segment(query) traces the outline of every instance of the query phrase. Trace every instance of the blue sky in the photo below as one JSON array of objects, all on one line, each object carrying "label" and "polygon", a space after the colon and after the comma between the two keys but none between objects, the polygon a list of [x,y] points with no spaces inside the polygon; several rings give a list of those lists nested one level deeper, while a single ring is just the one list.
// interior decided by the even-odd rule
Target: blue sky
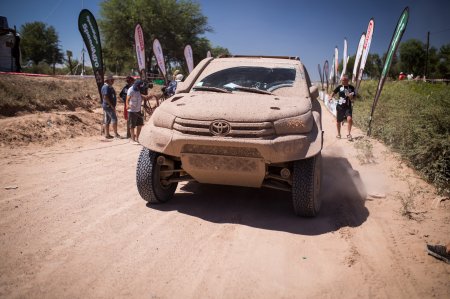
[{"label": "blue sky", "polygon": [[[228,48],[232,54],[250,54],[299,56],[306,66],[313,80],[318,80],[317,63],[322,65],[326,58],[331,61],[335,45],[339,48],[339,59],[342,59],[344,37],[348,40],[349,56],[355,54],[361,33],[366,31],[369,20],[373,17],[375,21],[374,32],[370,53],[377,53],[381,55],[387,51],[394,30],[401,12],[408,5],[410,9],[410,18],[402,41],[414,38],[426,42],[427,32],[431,31],[430,44],[437,48],[450,42],[450,0],[370,0],[321,1],[287,0],[229,0],[223,1],[199,0],[203,14],[208,17],[208,22],[214,31],[205,35],[214,45]],[[63,50],[72,50],[75,57],[79,57],[82,49],[82,40],[77,27],[78,14],[82,8],[89,9],[96,17],[100,19],[99,6],[100,0],[1,0],[0,5],[0,14],[7,17],[10,28],[15,25],[18,29],[27,22],[41,21],[56,28],[60,41],[60,45]]]}]

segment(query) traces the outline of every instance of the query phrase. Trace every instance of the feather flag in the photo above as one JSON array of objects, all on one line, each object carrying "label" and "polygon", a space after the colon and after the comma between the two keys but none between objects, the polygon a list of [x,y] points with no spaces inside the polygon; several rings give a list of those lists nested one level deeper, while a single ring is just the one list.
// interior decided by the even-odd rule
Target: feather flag
[{"label": "feather flag", "polygon": [[409,16],[409,9],[407,6],[403,11],[400,17],[393,35],[387,54],[384,66],[381,75],[378,85],[371,111],[371,114],[369,118],[368,132],[367,135],[370,136],[371,132],[371,125],[374,112],[385,81],[386,77],[391,65],[392,58],[398,47],[401,39],[406,28]]},{"label": "feather flag", "polygon": [[161,45],[158,39],[154,39],[153,44],[153,52],[156,58],[158,66],[160,70],[163,75],[165,80],[167,80],[166,73],[165,61]]},{"label": "feather flag", "polygon": [[138,69],[142,79],[145,79],[146,75],[145,56],[145,48],[143,32],[142,28],[140,24],[135,25],[135,46],[138,65]]},{"label": "feather flag", "polygon": [[83,9],[79,15],[78,22],[78,26],[79,30],[87,49],[91,62],[100,97],[102,99],[101,89],[104,83],[104,69],[103,65],[102,52],[101,41],[97,23],[93,14],[87,9]]},{"label": "feather flag", "polygon": [[358,90],[361,82],[365,66],[370,48],[374,27],[374,20],[372,17],[369,22],[368,27],[366,32],[365,41],[363,46],[363,50],[361,59],[361,63],[360,65],[357,79],[356,84],[355,92],[357,93]]},{"label": "feather flag", "polygon": [[194,67],[193,54],[192,48],[190,45],[186,45],[184,49],[184,54],[188,69],[188,72],[191,73]]},{"label": "feather flag", "polygon": [[353,71],[352,76],[352,82],[355,83],[356,81],[357,74],[359,67],[361,57],[364,43],[365,39],[365,32],[361,35],[357,50],[357,53],[355,59]]},{"label": "feather flag", "polygon": [[346,74],[347,65],[348,61],[347,48],[347,40],[345,37],[344,41],[343,58],[343,69],[340,78],[342,81],[342,77]]}]

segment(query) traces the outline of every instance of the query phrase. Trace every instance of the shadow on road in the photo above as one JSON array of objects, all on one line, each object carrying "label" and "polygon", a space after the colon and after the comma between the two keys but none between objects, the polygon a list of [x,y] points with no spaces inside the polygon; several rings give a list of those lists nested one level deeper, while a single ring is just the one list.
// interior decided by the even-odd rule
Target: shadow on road
[{"label": "shadow on road", "polygon": [[338,230],[343,227],[356,227],[364,223],[369,214],[368,210],[364,207],[366,195],[365,189],[357,171],[353,170],[349,162],[344,158],[323,155],[323,176],[321,194],[322,205],[319,215],[314,218],[301,218],[294,215],[290,193],[276,190],[202,184],[191,182],[181,188],[184,193],[176,193],[173,199],[167,203],[158,205],[147,205],[148,207],[162,211],[176,211],[215,223],[234,223],[264,229],[282,231],[296,234],[309,235],[318,235]]}]

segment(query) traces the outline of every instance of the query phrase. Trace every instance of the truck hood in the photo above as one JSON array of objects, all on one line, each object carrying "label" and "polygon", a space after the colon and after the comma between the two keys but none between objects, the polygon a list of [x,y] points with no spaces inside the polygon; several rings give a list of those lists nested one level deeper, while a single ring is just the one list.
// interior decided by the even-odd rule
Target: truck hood
[{"label": "truck hood", "polygon": [[192,92],[194,93],[181,93],[174,96],[163,102],[155,112],[156,114],[160,110],[181,118],[197,120],[209,120],[222,119],[230,121],[245,122],[251,122],[272,121],[284,118],[296,116],[304,114],[311,110],[311,100],[307,97],[286,97],[274,95],[270,95],[238,92],[233,93]]}]

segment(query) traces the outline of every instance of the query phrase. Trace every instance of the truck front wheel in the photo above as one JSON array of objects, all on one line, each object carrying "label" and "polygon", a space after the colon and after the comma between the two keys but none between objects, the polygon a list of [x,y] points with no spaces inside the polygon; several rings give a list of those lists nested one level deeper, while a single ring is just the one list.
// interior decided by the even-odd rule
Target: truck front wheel
[{"label": "truck front wheel", "polygon": [[315,156],[307,159],[295,161],[293,168],[293,174],[292,197],[294,209],[297,216],[312,217],[317,215],[320,209],[321,204],[319,195],[321,184],[321,152]]},{"label": "truck front wheel", "polygon": [[151,203],[163,203],[168,201],[172,198],[178,183],[163,183],[161,179],[160,172],[162,166],[157,164],[157,158],[160,154],[156,152],[152,151],[147,148],[143,148],[138,159],[136,173],[136,181],[139,194],[145,200]]}]

